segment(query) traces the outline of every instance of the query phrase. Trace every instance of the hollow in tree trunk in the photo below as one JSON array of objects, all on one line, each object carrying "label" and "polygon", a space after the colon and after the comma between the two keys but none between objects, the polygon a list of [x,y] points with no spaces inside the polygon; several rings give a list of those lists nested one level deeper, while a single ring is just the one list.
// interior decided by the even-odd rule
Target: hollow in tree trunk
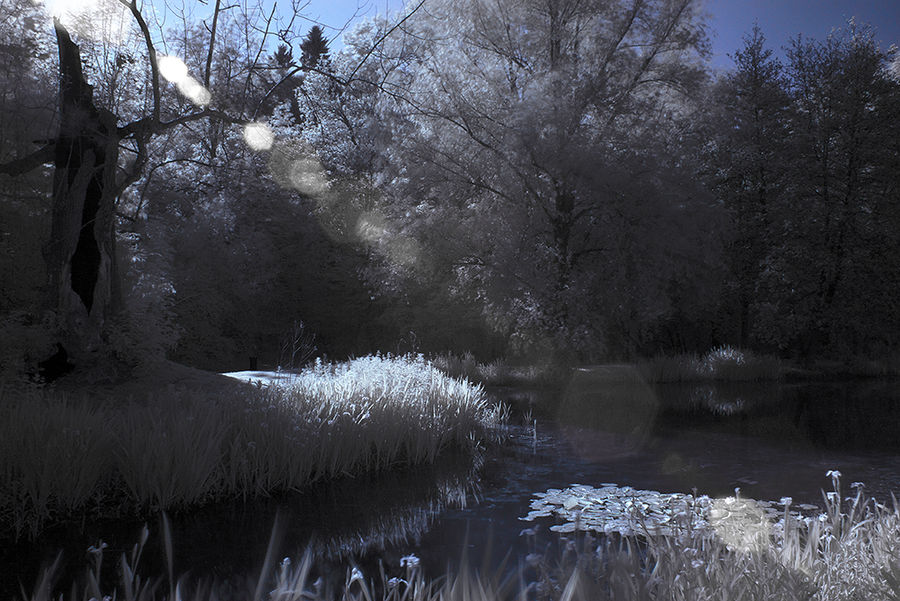
[{"label": "hollow in tree trunk", "polygon": [[57,23],[60,78],[60,127],[55,147],[51,238],[44,250],[49,274],[49,303],[56,309],[62,331],[62,343],[76,363],[101,348],[104,323],[119,303],[115,255],[115,230],[116,170],[118,158],[118,139],[115,116],[111,112],[97,108],[93,101],[93,89],[84,79],[79,50],[66,31]]}]

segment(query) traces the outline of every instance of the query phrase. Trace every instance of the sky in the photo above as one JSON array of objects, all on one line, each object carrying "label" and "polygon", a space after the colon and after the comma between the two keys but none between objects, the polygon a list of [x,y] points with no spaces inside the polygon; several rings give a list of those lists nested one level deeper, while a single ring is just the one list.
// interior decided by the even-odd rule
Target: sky
[{"label": "sky", "polygon": [[707,10],[711,15],[709,22],[713,35],[713,67],[731,67],[732,61],[726,56],[741,47],[743,35],[747,33],[757,21],[771,48],[781,55],[781,46],[787,46],[799,33],[808,38],[824,39],[833,28],[845,26],[850,17],[855,17],[858,24],[868,23],[875,28],[875,38],[885,50],[892,44],[900,44],[900,0],[707,0]]},{"label": "sky", "polygon": [[[855,17],[859,23],[868,23],[875,27],[876,38],[884,49],[894,43],[900,45],[900,0],[706,0],[706,9],[710,16],[709,23],[712,35],[713,52],[712,65],[718,68],[728,68],[733,64],[728,56],[741,46],[741,37],[752,28],[754,21],[758,22],[771,47],[778,52],[800,33],[805,37],[824,39],[833,28],[844,26],[849,18]],[[304,12],[308,17],[325,25],[328,37],[332,39],[355,13],[359,18],[400,10],[402,0],[311,0]],[[330,45],[334,49],[340,48],[336,40]]]}]

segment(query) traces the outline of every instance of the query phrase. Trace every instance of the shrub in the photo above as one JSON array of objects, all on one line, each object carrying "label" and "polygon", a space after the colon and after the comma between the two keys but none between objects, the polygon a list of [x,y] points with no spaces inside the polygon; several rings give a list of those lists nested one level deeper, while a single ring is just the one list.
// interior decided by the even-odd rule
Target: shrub
[{"label": "shrub", "polygon": [[744,381],[769,380],[780,379],[785,369],[779,358],[771,356],[758,356],[749,351],[737,349],[726,345],[711,350],[701,357],[690,354],[671,356],[660,356],[640,362],[639,369],[647,382],[681,382],[711,380]]}]

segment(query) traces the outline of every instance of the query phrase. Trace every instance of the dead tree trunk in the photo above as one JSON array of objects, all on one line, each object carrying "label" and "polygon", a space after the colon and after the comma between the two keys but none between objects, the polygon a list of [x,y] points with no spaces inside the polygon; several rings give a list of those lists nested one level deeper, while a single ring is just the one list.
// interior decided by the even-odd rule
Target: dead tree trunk
[{"label": "dead tree trunk", "polygon": [[93,101],[93,88],[84,80],[79,49],[62,26],[57,25],[60,84],[60,126],[55,145],[51,238],[44,251],[48,268],[50,303],[57,311],[62,331],[63,344],[75,362],[100,348],[104,324],[119,302],[115,255],[115,226],[116,170],[118,159],[118,138],[115,115],[106,110],[98,110]]}]

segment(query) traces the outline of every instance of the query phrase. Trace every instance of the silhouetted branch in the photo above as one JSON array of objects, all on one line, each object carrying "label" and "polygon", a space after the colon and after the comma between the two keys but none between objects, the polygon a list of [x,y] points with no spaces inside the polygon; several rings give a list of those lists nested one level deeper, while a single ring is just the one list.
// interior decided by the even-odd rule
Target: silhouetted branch
[{"label": "silhouetted branch", "polygon": [[26,156],[15,159],[6,163],[0,163],[0,174],[15,176],[21,175],[30,171],[41,165],[54,162],[55,143],[51,142],[41,148]]},{"label": "silhouetted branch", "polygon": [[158,122],[160,118],[161,94],[160,96],[159,76],[156,52],[149,29],[140,11],[137,7],[136,0],[119,0],[123,5],[127,7],[135,19],[142,33],[147,49],[151,72],[151,81],[153,97],[153,109],[152,116],[154,120]]},{"label": "silhouetted branch", "polygon": [[210,40],[204,76],[204,87],[209,90],[210,83],[211,69],[214,52],[214,46],[218,17],[220,10],[220,4],[221,0],[216,0],[210,34]]}]

